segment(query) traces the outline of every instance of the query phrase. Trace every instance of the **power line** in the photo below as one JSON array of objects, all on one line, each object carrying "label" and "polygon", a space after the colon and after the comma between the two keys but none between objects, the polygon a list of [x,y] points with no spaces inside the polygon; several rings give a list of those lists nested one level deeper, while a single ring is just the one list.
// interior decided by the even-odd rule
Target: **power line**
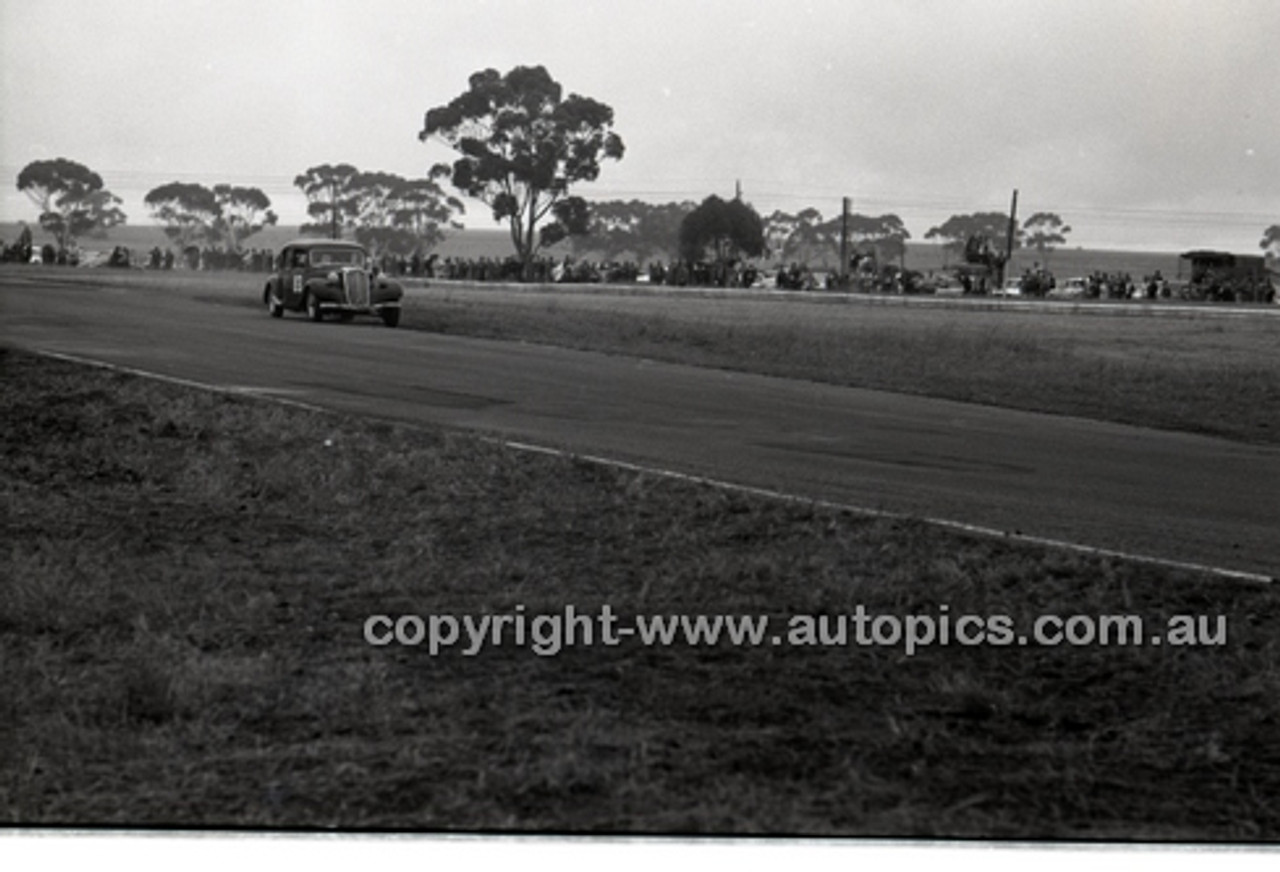
[{"label": "power line", "polygon": [[[1039,202],[1034,211],[1052,211],[1082,232],[1119,227],[1182,230],[1200,227],[1209,230],[1254,230],[1276,224],[1280,215],[1259,212],[1099,204],[1093,205]],[[134,193],[175,181],[257,187],[275,200],[274,207],[292,213],[305,207],[306,197],[292,182],[296,176],[273,173],[200,171],[187,169],[165,171],[142,168],[122,168],[99,172],[110,191]],[[586,199],[598,202],[612,199],[639,200],[652,203],[701,201],[709,191],[719,191],[726,197],[733,190],[734,179],[709,180],[696,177],[667,177],[646,185],[586,185],[579,189]],[[894,195],[879,191],[858,192],[852,191],[853,208],[864,213],[902,213],[919,221],[921,212],[961,214],[984,211],[1004,213],[1007,205],[947,194],[931,195]],[[743,179],[743,197],[749,202],[766,203],[772,208],[789,207],[797,211],[808,208],[837,210],[845,193],[808,185],[791,185],[781,179],[753,180]],[[22,169],[16,165],[0,164],[0,173],[14,179]],[[6,199],[18,196],[12,188]]]},{"label": "power line", "polygon": [[[301,192],[293,183],[296,175],[235,172],[227,173],[192,170],[111,169],[98,172],[109,188],[154,185],[187,180],[213,184],[233,183],[285,191],[301,196]],[[1261,212],[1049,203],[1046,207],[1063,212],[1100,216],[1132,216],[1200,220],[1209,219],[1275,222],[1277,215]],[[614,187],[596,184],[582,189],[588,199],[672,197],[698,201],[714,190],[733,188],[732,180],[708,181],[694,178],[664,179],[665,184],[639,187]],[[930,197],[893,195],[880,192],[859,194],[855,189],[853,203],[886,207],[930,209],[1004,209],[1005,204],[951,196]],[[805,187],[776,187],[778,180],[772,180],[767,188],[756,188],[748,177],[744,184],[744,196],[754,198],[812,203],[831,202],[838,204],[845,195],[836,190]],[[22,167],[0,163],[0,174],[16,177]]]}]

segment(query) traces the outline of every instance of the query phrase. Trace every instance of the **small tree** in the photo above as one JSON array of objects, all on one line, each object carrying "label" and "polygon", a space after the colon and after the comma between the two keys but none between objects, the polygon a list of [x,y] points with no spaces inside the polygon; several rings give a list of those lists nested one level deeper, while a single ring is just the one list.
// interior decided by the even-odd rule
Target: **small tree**
[{"label": "small tree", "polygon": [[839,261],[840,223],[838,218],[834,221],[824,221],[821,212],[814,208],[807,208],[795,215],[791,233],[787,235],[779,253],[782,261],[798,260],[807,263],[818,260],[825,266],[829,260]]},{"label": "small tree", "polygon": [[712,194],[682,220],[679,237],[681,256],[690,261],[711,260],[724,266],[741,257],[760,257],[764,252],[764,228],[762,220],[752,207],[737,199],[726,201]]},{"label": "small tree", "polygon": [[1066,243],[1066,234],[1070,233],[1072,228],[1064,224],[1061,218],[1053,213],[1038,212],[1032,215],[1024,222],[1022,230],[1026,237],[1026,243],[1038,250],[1046,263],[1054,247]]},{"label": "small tree", "polygon": [[406,247],[402,254],[428,253],[445,238],[445,228],[461,229],[462,225],[457,219],[465,210],[463,203],[455,197],[448,196],[434,180],[428,178],[401,180],[394,192],[393,201],[394,205],[390,216],[392,225],[404,232]]},{"label": "small tree", "polygon": [[294,178],[294,186],[300,188],[308,200],[308,213],[314,220],[301,226],[301,232],[305,234],[325,235],[335,239],[341,238],[345,230],[354,230],[359,211],[359,201],[351,194],[352,182],[360,174],[356,167],[348,164],[329,165],[323,164],[308,169]]},{"label": "small tree", "polygon": [[78,238],[85,235],[102,236],[112,227],[125,223],[126,215],[119,207],[120,199],[105,189],[101,177],[83,165],[64,158],[30,162],[17,177],[17,187],[40,209],[39,222],[42,228],[56,237],[60,251],[72,248]]},{"label": "small tree", "polygon": [[213,192],[218,208],[218,215],[212,226],[212,231],[228,252],[240,252],[244,241],[264,228],[277,224],[277,216],[270,208],[270,198],[257,187],[240,187],[227,184],[219,184],[214,187]]},{"label": "small tree", "polygon": [[439,185],[430,179],[408,180],[394,174],[383,172],[359,172],[351,179],[348,190],[355,207],[355,238],[377,257],[387,252],[403,255],[430,250],[444,237],[442,226],[460,226],[453,217],[464,209],[457,199],[445,196]]},{"label": "small tree", "polygon": [[771,259],[780,259],[788,239],[793,232],[798,222],[797,217],[781,210],[776,210],[768,216],[762,219],[766,251],[765,256]]},{"label": "small tree", "polygon": [[270,199],[258,188],[220,184],[211,189],[196,183],[174,182],[152,189],[143,200],[151,210],[153,218],[162,225],[165,233],[182,251],[202,243],[222,247],[229,252],[240,252],[244,241],[267,226],[276,224],[277,217],[270,209]]},{"label": "small tree", "polygon": [[[993,242],[998,241],[1002,248],[1008,232],[1009,216],[999,212],[984,212],[964,215],[954,215],[941,225],[930,228],[925,235],[925,240],[942,239],[946,250],[958,254],[963,254],[970,240],[977,236]],[[1013,245],[1016,249],[1021,243],[1022,231],[1015,227]]]},{"label": "small tree", "polygon": [[428,250],[444,238],[444,227],[460,227],[455,217],[463,211],[463,204],[455,198],[446,196],[438,184],[430,179],[407,180],[395,174],[378,171],[362,171],[349,164],[313,166],[295,179],[295,185],[303,190],[309,200],[308,213],[317,220],[303,225],[302,232],[327,235],[337,239],[349,233],[376,257],[386,252],[405,255]]},{"label": "small tree", "polygon": [[[825,221],[817,209],[807,208],[794,216],[777,211],[766,220],[766,236],[771,248],[784,261],[798,260],[808,263],[818,261],[825,265],[832,261],[838,261],[842,234],[846,229],[841,215]],[[848,238],[853,251],[874,252],[876,264],[903,259],[910,234],[898,215],[869,216],[851,212],[847,222]]]},{"label": "small tree", "polygon": [[1264,233],[1259,245],[1264,251],[1264,256],[1268,262],[1280,262],[1280,223],[1270,225]]},{"label": "small tree", "polygon": [[198,183],[184,183],[175,181],[152,189],[145,195],[144,203],[151,211],[153,219],[161,225],[166,236],[181,250],[210,239],[214,224],[219,214],[219,205],[213,191]]},{"label": "small tree", "polygon": [[[456,188],[490,206],[495,221],[507,223],[515,249],[527,272],[539,248],[588,231],[586,202],[569,194],[571,185],[597,179],[603,159],[620,160],[625,150],[621,138],[612,131],[613,111],[608,105],[574,93],[562,98],[562,88],[542,66],[514,68],[504,76],[490,68],[471,75],[468,89],[447,104],[428,109],[419,138],[424,142],[434,136],[461,155],[452,165],[443,162],[432,167],[431,178],[449,178]],[[539,224],[550,215],[554,219],[537,233]]]},{"label": "small tree", "polygon": [[629,252],[640,261],[651,257],[672,258],[678,255],[680,223],[697,205],[691,202],[653,204],[634,200],[593,202],[589,204],[588,234],[575,238],[575,251],[592,251],[609,261]]},{"label": "small tree", "polygon": [[[867,216],[855,213],[849,216],[848,229],[850,240],[855,248],[873,249],[878,263],[884,264],[898,259],[900,267],[905,258],[906,248],[906,240],[910,238],[910,234],[900,217],[895,214],[888,214],[880,216]],[[837,217],[835,231],[838,240],[840,231]]]}]

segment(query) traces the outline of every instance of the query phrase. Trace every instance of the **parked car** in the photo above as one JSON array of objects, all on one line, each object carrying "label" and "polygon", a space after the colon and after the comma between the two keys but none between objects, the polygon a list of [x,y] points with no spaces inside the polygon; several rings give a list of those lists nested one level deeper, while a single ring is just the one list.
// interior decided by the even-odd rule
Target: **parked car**
[{"label": "parked car", "polygon": [[321,321],[327,314],[336,314],[342,320],[350,320],[357,314],[376,315],[389,327],[398,326],[404,289],[399,283],[380,275],[372,267],[368,253],[363,246],[350,241],[319,239],[301,239],[287,243],[280,251],[275,261],[276,271],[268,277],[263,293],[263,302],[272,317],[281,318],[285,311],[305,312],[311,321]]},{"label": "parked car", "polygon": [[916,293],[933,294],[941,296],[956,296],[963,295],[964,288],[956,277],[948,273],[938,273],[940,274],[925,276],[916,281]]},{"label": "parked car", "polygon": [[1079,299],[1087,296],[1088,286],[1087,280],[1082,277],[1073,277],[1065,280],[1047,292],[1046,296],[1050,298],[1065,299]]},{"label": "parked car", "polygon": [[994,296],[1010,297],[1015,296],[1020,296],[1023,294],[1022,285],[1022,278],[1014,276],[1007,278],[1003,286],[996,289],[993,293]]}]

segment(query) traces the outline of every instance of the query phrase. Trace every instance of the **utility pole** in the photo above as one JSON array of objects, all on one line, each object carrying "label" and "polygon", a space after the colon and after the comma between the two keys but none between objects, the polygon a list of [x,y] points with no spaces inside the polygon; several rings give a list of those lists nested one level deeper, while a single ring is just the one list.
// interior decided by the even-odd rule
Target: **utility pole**
[{"label": "utility pole", "polygon": [[741,201],[742,197],[742,188],[740,179],[735,181],[735,200]]},{"label": "utility pole", "polygon": [[336,181],[330,180],[330,187],[331,225],[331,239],[337,240],[339,238],[338,233],[338,211]]},{"label": "utility pole", "polygon": [[848,225],[851,202],[850,197],[843,197],[842,202],[841,233],[840,250],[840,286],[846,290],[849,286],[849,241]]},{"label": "utility pole", "polygon": [[1005,258],[1000,270],[1000,274],[998,279],[999,287],[1003,287],[1005,279],[1005,270],[1011,259],[1013,245],[1016,229],[1016,218],[1018,190],[1013,190],[1008,228],[1007,229]]}]

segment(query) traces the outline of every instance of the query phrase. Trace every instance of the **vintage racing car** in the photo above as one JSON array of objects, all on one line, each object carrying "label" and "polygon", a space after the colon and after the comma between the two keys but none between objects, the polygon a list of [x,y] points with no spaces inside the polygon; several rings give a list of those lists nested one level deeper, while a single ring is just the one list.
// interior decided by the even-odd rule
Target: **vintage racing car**
[{"label": "vintage racing car", "polygon": [[389,327],[398,326],[404,289],[400,284],[376,273],[365,248],[355,242],[313,238],[295,240],[283,246],[275,262],[276,270],[268,279],[263,291],[263,301],[272,317],[281,317],[286,310],[305,312],[311,321],[321,321],[326,314],[336,314],[343,320],[349,320],[356,314],[376,315]]}]

